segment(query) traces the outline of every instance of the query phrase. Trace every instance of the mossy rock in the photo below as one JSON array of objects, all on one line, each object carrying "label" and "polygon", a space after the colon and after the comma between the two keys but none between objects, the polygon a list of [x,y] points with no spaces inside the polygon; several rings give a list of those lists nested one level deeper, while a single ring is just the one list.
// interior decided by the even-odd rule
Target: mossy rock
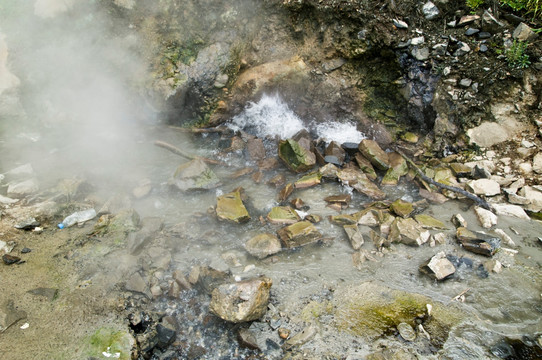
[{"label": "mossy rock", "polygon": [[[421,320],[425,329],[430,335],[434,345],[441,346],[445,342],[452,327],[458,324],[465,315],[457,308],[448,304],[444,305],[424,295],[394,289],[372,282],[367,282],[360,285],[338,290],[333,300],[335,325],[338,329],[370,340],[374,340],[382,336],[393,335],[399,323],[407,323],[416,328],[417,322]],[[427,315],[427,304],[431,304],[432,308],[431,315]]]},{"label": "mossy rock", "polygon": [[104,353],[111,354],[108,357],[124,360],[122,359],[128,360],[132,359],[132,353],[135,346],[135,340],[131,334],[127,331],[104,327],[99,329],[87,339],[86,350],[85,352],[87,357],[101,359],[105,357]]},{"label": "mossy rock", "polygon": [[314,154],[308,150],[304,148],[296,141],[292,139],[288,139],[279,142],[278,153],[279,156],[291,170],[299,173],[304,172],[312,168],[316,163],[316,158]]},{"label": "mossy rock", "polygon": [[288,206],[276,206],[278,207],[273,207],[267,216],[267,220],[271,223],[276,224],[293,224],[301,220],[300,216],[297,213],[294,209]]},{"label": "mossy rock", "polygon": [[241,187],[232,192],[218,197],[217,202],[216,212],[219,219],[232,221],[238,223],[242,223],[246,222],[250,220],[250,216],[248,212],[243,203],[242,196],[241,192],[243,191]]}]

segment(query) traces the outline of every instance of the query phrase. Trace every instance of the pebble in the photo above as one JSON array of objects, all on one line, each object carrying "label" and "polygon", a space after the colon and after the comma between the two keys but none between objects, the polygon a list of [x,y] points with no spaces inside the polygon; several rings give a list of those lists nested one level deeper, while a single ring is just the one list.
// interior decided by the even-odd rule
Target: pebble
[{"label": "pebble", "polygon": [[416,339],[416,335],[415,331],[412,327],[412,326],[408,324],[403,322],[398,325],[397,328],[402,338],[407,341],[413,341]]},{"label": "pebble", "polygon": [[3,262],[7,265],[11,265],[17,263],[21,260],[19,257],[7,254],[4,254],[2,257]]}]

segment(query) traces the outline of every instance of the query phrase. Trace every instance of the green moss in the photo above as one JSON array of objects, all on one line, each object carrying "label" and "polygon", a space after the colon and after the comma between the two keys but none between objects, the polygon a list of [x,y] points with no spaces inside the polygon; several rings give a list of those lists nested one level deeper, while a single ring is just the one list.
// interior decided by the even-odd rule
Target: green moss
[{"label": "green moss", "polygon": [[[383,288],[384,290],[376,296],[372,294],[365,299],[365,295],[349,297],[347,302],[337,307],[336,314],[337,327],[341,330],[360,336],[371,338],[390,335],[394,333],[398,324],[404,322],[416,327],[420,320],[426,331],[430,334],[435,345],[442,345],[446,340],[450,329],[461,317],[458,311],[451,307],[447,307],[438,303],[434,303],[431,299],[421,295]],[[432,304],[433,308],[431,316],[427,315],[427,304]]]},{"label": "green moss", "polygon": [[135,343],[134,338],[126,331],[120,331],[116,329],[108,328],[100,328],[93,334],[92,334],[88,340],[86,355],[90,357],[95,357],[100,359],[104,358],[104,352],[115,355],[119,353],[118,359],[123,359],[127,360],[131,359],[132,348],[134,347]]},{"label": "green moss", "polygon": [[333,307],[331,303],[326,301],[326,302],[321,303],[314,301],[312,301],[304,307],[301,313],[301,317],[305,322],[310,323],[319,318],[323,315],[329,314],[333,311]]}]

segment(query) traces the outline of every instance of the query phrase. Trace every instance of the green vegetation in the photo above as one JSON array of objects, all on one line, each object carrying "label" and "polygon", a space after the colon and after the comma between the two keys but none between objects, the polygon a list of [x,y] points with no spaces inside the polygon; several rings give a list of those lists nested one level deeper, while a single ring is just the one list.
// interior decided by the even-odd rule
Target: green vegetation
[{"label": "green vegetation", "polygon": [[512,46],[508,49],[505,52],[506,57],[509,67],[516,69],[520,69],[527,68],[530,64],[529,57],[526,53],[526,49],[529,43],[520,41],[514,40]]},{"label": "green vegetation", "polygon": [[542,12],[542,2],[539,0],[500,0],[501,4],[509,7],[516,11],[524,11],[529,14],[532,14],[535,18],[541,16]]},{"label": "green vegetation", "polygon": [[466,5],[473,11],[478,9],[484,2],[484,0],[466,0]]},{"label": "green vegetation", "polygon": [[133,338],[127,331],[117,331],[116,329],[108,328],[100,328],[88,339],[87,352],[88,356],[94,357],[102,359],[104,356],[127,360],[131,359],[132,348],[136,344]]}]

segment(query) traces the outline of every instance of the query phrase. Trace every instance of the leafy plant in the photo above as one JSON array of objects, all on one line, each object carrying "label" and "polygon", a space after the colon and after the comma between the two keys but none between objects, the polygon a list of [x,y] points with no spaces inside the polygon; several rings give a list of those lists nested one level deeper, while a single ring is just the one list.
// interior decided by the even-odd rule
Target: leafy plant
[{"label": "leafy plant", "polygon": [[466,0],[466,5],[473,11],[478,9],[484,2],[484,0]]},{"label": "leafy plant", "polygon": [[500,0],[502,5],[507,5],[515,11],[525,11],[533,15],[534,18],[542,16],[542,0]]},{"label": "leafy plant", "polygon": [[521,41],[514,40],[512,45],[505,52],[508,64],[512,68],[518,69],[527,68],[530,64],[529,56],[526,54],[526,50],[529,43]]}]

